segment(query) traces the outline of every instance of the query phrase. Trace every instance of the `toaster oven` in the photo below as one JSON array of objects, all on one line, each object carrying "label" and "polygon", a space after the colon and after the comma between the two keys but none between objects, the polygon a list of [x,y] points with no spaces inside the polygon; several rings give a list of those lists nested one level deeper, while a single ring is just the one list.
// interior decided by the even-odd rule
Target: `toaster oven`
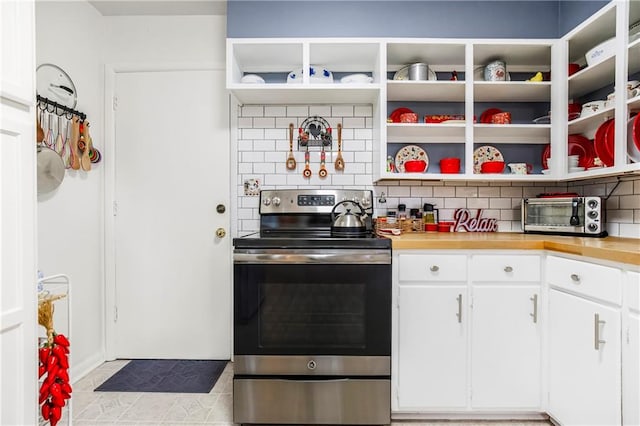
[{"label": "toaster oven", "polygon": [[603,200],[599,197],[556,197],[526,198],[522,200],[521,215],[522,230],[526,233],[535,233],[565,235],[601,237],[606,236]]}]

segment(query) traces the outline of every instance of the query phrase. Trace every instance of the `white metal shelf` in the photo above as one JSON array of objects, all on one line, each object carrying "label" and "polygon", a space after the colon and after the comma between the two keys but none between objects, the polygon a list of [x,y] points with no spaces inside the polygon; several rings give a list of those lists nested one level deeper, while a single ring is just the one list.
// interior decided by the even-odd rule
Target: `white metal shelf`
[{"label": "white metal shelf", "polygon": [[584,68],[568,78],[568,95],[570,99],[581,96],[613,83],[615,79],[615,55],[597,64]]},{"label": "white metal shelf", "polygon": [[399,81],[389,80],[387,83],[387,101],[408,101],[431,102],[465,102],[465,81]]}]

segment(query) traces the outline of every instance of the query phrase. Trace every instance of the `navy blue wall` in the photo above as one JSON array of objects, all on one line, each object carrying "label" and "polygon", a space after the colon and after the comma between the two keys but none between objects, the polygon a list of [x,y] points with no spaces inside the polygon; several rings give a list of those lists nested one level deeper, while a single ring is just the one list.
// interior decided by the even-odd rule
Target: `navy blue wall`
[{"label": "navy blue wall", "polygon": [[300,0],[296,1],[262,0],[227,0],[227,36],[232,38],[251,37],[422,37],[449,38],[559,38],[605,4],[608,1],[592,0],[482,1],[437,1],[426,0],[398,1],[388,0],[366,1],[362,0],[338,1]]}]

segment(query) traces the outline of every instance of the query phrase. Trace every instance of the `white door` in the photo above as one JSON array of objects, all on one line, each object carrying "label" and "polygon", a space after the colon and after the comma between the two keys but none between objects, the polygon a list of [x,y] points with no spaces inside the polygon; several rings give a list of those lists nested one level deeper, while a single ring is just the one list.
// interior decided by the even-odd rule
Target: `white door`
[{"label": "white door", "polygon": [[539,297],[539,286],[475,285],[473,292],[472,322],[473,326],[471,347],[472,359],[472,408],[524,408],[539,409],[541,400],[541,331],[539,319],[534,322],[533,314],[540,304],[536,301],[534,307],[534,295]]},{"label": "white door", "polygon": [[[550,414],[563,425],[621,425],[621,368],[620,364],[621,344],[620,311],[591,301],[551,289],[549,308],[549,356],[549,396]],[[605,341],[596,350],[595,343],[596,337]]]},{"label": "white door", "polygon": [[[216,236],[216,229],[229,230],[230,171],[228,110],[229,102],[223,70],[199,70],[191,71],[129,72],[116,74],[115,151],[114,229],[115,297],[115,357],[120,358],[199,359],[229,359],[231,350],[231,245],[229,236]],[[216,208],[225,208],[221,214]]]},{"label": "white door", "polygon": [[37,366],[36,362],[37,344],[36,252],[35,231],[36,224],[35,135],[34,89],[35,69],[33,61],[35,56],[34,11],[34,1],[1,1],[0,7],[0,146],[0,425],[18,425],[37,424]]},{"label": "white door", "polygon": [[467,343],[466,310],[462,308],[467,302],[467,289],[462,286],[400,286],[399,293],[398,348],[398,405],[401,410],[422,409],[434,409],[438,410],[465,407],[467,400],[467,370],[466,365]]}]

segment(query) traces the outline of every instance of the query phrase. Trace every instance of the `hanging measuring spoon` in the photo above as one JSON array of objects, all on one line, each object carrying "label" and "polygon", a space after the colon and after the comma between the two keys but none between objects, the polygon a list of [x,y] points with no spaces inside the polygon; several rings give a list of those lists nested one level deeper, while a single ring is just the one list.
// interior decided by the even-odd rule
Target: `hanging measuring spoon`
[{"label": "hanging measuring spoon", "polygon": [[326,155],[323,143],[320,157],[321,161],[320,162],[320,168],[318,174],[320,178],[326,178],[328,174],[328,172],[325,165]]},{"label": "hanging measuring spoon", "polygon": [[293,138],[294,124],[290,122],[289,129],[289,150],[288,157],[286,161],[286,168],[289,170],[295,170],[296,168],[296,161],[293,152]]},{"label": "hanging measuring spoon", "polygon": [[303,176],[307,179],[311,177],[312,173],[312,172],[310,168],[310,153],[307,145],[304,158],[305,158],[305,167],[303,171]]},{"label": "hanging measuring spoon", "polygon": [[341,171],[344,170],[345,165],[343,160],[341,151],[342,145],[342,126],[339,122],[338,125],[338,151],[336,159],[334,164],[335,170]]}]

